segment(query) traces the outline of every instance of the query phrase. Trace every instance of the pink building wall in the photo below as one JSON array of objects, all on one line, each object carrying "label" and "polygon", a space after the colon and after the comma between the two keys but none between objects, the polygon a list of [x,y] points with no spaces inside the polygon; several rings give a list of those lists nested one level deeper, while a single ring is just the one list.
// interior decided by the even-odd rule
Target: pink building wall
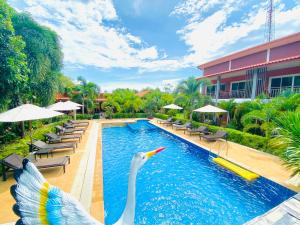
[{"label": "pink building wall", "polygon": [[236,69],[247,66],[254,65],[259,63],[263,63],[266,62],[267,52],[268,51],[263,51],[261,52],[260,52],[253,54],[240,58],[232,60],[231,67],[231,69]]},{"label": "pink building wall", "polygon": [[291,57],[300,55],[300,41],[281,46],[271,49],[270,54],[270,61],[277,60],[279,59]]},{"label": "pink building wall", "polygon": [[[270,56],[269,61],[284,59],[291,57],[298,56],[300,55],[300,41],[299,41],[292,43],[273,48],[270,49]],[[231,63],[231,70],[235,70],[241,68],[249,66],[267,62],[267,50],[265,50],[260,52],[252,54],[232,60]],[[207,76],[213,74],[229,71],[229,61],[227,61],[204,69],[204,76]]]},{"label": "pink building wall", "polygon": [[223,62],[225,63],[218,64],[214,66],[206,68],[205,67],[204,74],[205,76],[208,75],[221,72],[225,71],[229,71],[229,62]]}]

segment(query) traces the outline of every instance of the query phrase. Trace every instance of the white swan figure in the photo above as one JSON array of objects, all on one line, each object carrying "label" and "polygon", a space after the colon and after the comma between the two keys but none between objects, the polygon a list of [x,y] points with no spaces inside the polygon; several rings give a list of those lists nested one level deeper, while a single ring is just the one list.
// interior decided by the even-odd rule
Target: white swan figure
[{"label": "white swan figure", "polygon": [[[11,193],[17,203],[13,206],[13,210],[20,218],[16,223],[16,225],[102,225],[101,223],[88,214],[78,201],[68,194],[56,187],[49,184],[35,166],[28,159],[24,159],[23,164],[23,169],[17,170],[15,172],[15,178],[18,184],[11,186]],[[136,187],[136,178],[138,171],[145,163],[151,157],[164,149],[163,147],[146,153],[140,152],[135,154],[131,162],[128,184],[128,192],[126,206],[120,218],[114,225],[133,225],[134,223],[136,199],[135,197]]]}]

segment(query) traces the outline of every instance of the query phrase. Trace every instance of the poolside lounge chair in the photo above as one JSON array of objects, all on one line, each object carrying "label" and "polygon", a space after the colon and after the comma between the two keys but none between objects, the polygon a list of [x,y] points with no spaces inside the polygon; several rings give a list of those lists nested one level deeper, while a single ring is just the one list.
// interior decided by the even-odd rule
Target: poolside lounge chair
[{"label": "poolside lounge chair", "polygon": [[184,131],[184,133],[186,132],[190,134],[188,135],[197,134],[209,134],[209,131],[207,127],[205,126],[201,126],[197,128],[189,128]]},{"label": "poolside lounge chair", "polygon": [[[47,133],[43,135],[45,136],[45,140],[49,142],[50,143],[59,143],[64,141],[65,140],[75,140],[80,141],[81,139],[81,134],[65,135],[60,135],[60,136],[54,133]],[[77,145],[77,142],[76,143]]]},{"label": "poolside lounge chair", "polygon": [[[61,126],[57,125],[59,126],[54,127],[56,128],[56,132],[61,135],[64,134],[78,134],[78,131],[82,131],[83,133],[85,132],[81,130],[77,130],[72,128],[65,128]],[[75,132],[77,133],[74,133]]]},{"label": "poolside lounge chair", "polygon": [[207,141],[216,141],[220,139],[225,139],[227,142],[228,133],[224,131],[220,130],[218,130],[215,134],[205,135],[200,135],[200,139],[202,138],[206,140]]},{"label": "poolside lounge chair", "polygon": [[63,126],[64,127],[68,129],[74,129],[74,131],[81,131],[85,132],[86,128],[87,127],[79,127],[70,123],[64,123]]},{"label": "poolside lounge chair", "polygon": [[[70,164],[70,157],[68,156],[63,156],[65,157],[60,157],[48,159],[31,160],[32,163],[39,169],[43,169],[57,167],[63,167],[64,174],[65,172],[65,168],[67,164]],[[21,156],[14,153],[1,160],[3,181],[6,181],[7,177],[7,172],[11,170],[19,169],[23,168],[22,163],[22,162],[24,158]]]},{"label": "poolside lounge chair", "polygon": [[192,124],[189,122],[186,123],[182,125],[178,124],[173,124],[172,127],[173,129],[178,130],[185,130],[189,128],[192,128]]},{"label": "poolside lounge chair", "polygon": [[53,156],[53,152],[59,150],[68,149],[72,149],[74,153],[75,152],[76,142],[69,142],[52,144],[48,144],[42,141],[38,140],[30,144],[33,151],[35,151],[35,156],[38,155],[39,155],[41,159],[41,155],[46,154],[48,158],[49,154],[51,154],[51,156]]},{"label": "poolside lounge chair", "polygon": [[161,124],[168,123],[170,123],[174,120],[172,119],[174,118],[170,117],[166,120],[158,119],[157,122]]},{"label": "poolside lounge chair", "polygon": [[69,120],[68,122],[75,125],[86,126],[90,125],[89,124],[89,122],[87,121],[81,121],[73,120]]},{"label": "poolside lounge chair", "polygon": [[181,120],[177,120],[175,121],[170,123],[164,124],[167,126],[179,125],[183,125],[182,124]]}]

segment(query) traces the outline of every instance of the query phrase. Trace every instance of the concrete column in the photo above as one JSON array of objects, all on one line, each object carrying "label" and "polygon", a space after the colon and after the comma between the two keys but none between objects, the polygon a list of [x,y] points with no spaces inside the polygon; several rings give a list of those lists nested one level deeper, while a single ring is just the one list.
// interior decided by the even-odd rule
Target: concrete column
[{"label": "concrete column", "polygon": [[252,100],[255,99],[256,95],[257,84],[258,78],[258,70],[254,70],[253,78],[252,83],[252,89],[251,98]]},{"label": "concrete column", "polygon": [[203,95],[204,95],[204,89],[205,87],[203,83],[200,83],[200,94]]},{"label": "concrete column", "polygon": [[218,103],[219,96],[220,90],[221,77],[219,76],[218,75],[217,80],[215,94],[216,103]]}]

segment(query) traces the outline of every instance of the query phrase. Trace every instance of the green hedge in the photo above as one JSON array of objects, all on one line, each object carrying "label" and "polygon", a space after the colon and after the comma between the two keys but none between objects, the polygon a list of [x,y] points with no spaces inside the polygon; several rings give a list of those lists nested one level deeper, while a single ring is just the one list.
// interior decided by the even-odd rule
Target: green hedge
[{"label": "green hedge", "polygon": [[160,113],[156,113],[155,112],[154,117],[165,120],[169,118],[171,116],[164,114]]},{"label": "green hedge", "polygon": [[[15,140],[11,143],[0,146],[0,159],[4,158],[9,155],[13,153],[16,153],[25,156],[29,153],[29,147],[27,143],[30,143],[30,138],[28,133],[23,139],[19,138]],[[43,134],[50,132],[54,132],[55,130],[55,126],[61,124],[65,121],[59,121],[61,122],[57,122],[45,125],[33,130],[33,139],[39,139],[43,140],[44,138]]]},{"label": "green hedge", "polygon": [[[88,114],[77,114],[76,117],[77,120],[90,120],[94,118],[96,119],[97,115],[95,114],[96,115]],[[99,116],[98,117],[99,119]]]},{"label": "green hedge", "polygon": [[[260,136],[251,134],[233,129],[229,128],[225,128],[217,126],[210,125],[194,121],[191,122],[194,127],[198,127],[202,125],[208,127],[209,131],[214,133],[219,130],[223,130],[227,132],[228,134],[228,140],[233,142],[253,148],[258,150],[267,151],[267,147],[266,149],[267,143],[268,143],[267,138]],[[162,119],[167,119],[169,116],[165,114],[160,114],[158,113],[154,115],[156,116],[154,117]],[[189,120],[174,117],[175,120],[179,119],[183,123],[187,122]]]},{"label": "green hedge", "polygon": [[147,114],[145,113],[114,113],[112,117],[113,118],[115,119],[120,118],[147,118]]}]

